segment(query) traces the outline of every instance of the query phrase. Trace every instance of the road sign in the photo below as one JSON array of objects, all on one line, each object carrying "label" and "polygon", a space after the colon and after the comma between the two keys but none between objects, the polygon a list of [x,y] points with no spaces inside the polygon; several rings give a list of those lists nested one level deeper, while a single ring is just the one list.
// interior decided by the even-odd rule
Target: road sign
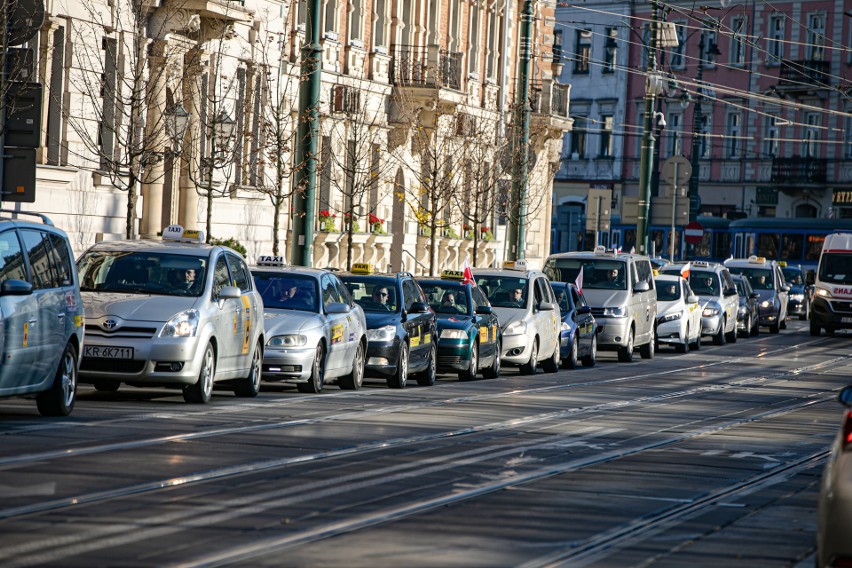
[{"label": "road sign", "polygon": [[13,2],[7,2],[3,4],[7,6],[8,12],[8,22],[9,30],[7,38],[7,44],[13,46],[22,44],[30,40],[36,35],[43,25],[45,20],[45,10],[43,0],[16,0]]},{"label": "road sign", "polygon": [[24,148],[36,148],[40,147],[41,119],[42,85],[38,83],[7,82],[6,103],[6,145]]},{"label": "road sign", "polygon": [[4,160],[3,176],[0,197],[1,201],[35,203],[36,165],[36,150],[31,148],[21,148],[7,146],[4,151],[6,156],[0,158]]},{"label": "road sign", "polygon": [[689,160],[681,156],[673,156],[666,159],[663,164],[662,171],[662,178],[671,184],[675,184],[679,186],[685,185],[689,180],[692,174],[692,168]]},{"label": "road sign", "polygon": [[599,231],[610,231],[612,189],[600,189],[590,188],[588,191],[586,211],[586,230],[590,232]]},{"label": "road sign", "polygon": [[688,224],[684,227],[684,238],[687,243],[692,244],[699,244],[703,238],[704,232],[703,226],[699,222],[695,221]]}]

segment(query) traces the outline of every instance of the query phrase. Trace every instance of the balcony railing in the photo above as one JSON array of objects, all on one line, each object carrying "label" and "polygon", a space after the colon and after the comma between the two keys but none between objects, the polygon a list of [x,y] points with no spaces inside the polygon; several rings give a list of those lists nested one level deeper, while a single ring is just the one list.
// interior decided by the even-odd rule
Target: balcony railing
[{"label": "balcony railing", "polygon": [[789,158],[773,158],[772,165],[771,181],[774,183],[791,184],[796,183],[824,183],[827,178],[827,170],[828,160],[822,159],[803,157],[793,157]]},{"label": "balcony railing", "polygon": [[570,86],[557,83],[553,81],[544,83],[538,82],[532,82],[530,85],[530,103],[532,113],[547,114],[563,117],[568,117],[569,99],[569,92]]},{"label": "balcony railing", "polygon": [[782,60],[779,77],[779,87],[796,88],[806,88],[810,86],[823,86],[829,83],[828,77],[830,72],[830,61],[814,60]]},{"label": "balcony railing", "polygon": [[461,72],[462,54],[457,52],[450,52],[443,50],[430,49],[422,46],[397,45],[395,49],[390,68],[390,80],[393,85],[405,86],[442,87],[457,90],[461,90]]}]

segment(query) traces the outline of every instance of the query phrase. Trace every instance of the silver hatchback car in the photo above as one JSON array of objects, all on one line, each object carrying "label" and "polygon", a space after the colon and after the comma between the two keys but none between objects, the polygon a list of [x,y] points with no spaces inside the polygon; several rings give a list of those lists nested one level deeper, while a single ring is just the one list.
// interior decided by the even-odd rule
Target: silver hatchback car
[{"label": "silver hatchback car", "polygon": [[86,342],[80,369],[80,382],[92,382],[97,390],[116,391],[122,382],[134,386],[175,386],[181,388],[186,402],[205,403],[210,399],[214,382],[227,383],[238,396],[256,397],[260,386],[264,339],[261,298],[255,289],[249,268],[239,254],[226,247],[203,244],[203,233],[172,226],[165,231],[163,240],[114,241],[98,243],[83,254],[77,262],[86,317]]}]

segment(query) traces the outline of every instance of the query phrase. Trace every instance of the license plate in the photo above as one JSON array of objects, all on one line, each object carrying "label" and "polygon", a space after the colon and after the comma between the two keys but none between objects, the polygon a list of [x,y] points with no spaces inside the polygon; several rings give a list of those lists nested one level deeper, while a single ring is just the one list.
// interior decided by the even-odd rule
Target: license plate
[{"label": "license plate", "polygon": [[842,318],[841,319],[841,323],[852,323],[852,317],[844,317]]},{"label": "license plate", "polygon": [[132,359],[134,354],[134,348],[128,347],[115,347],[91,345],[86,345],[84,349],[84,356],[87,357],[99,358],[118,359]]}]

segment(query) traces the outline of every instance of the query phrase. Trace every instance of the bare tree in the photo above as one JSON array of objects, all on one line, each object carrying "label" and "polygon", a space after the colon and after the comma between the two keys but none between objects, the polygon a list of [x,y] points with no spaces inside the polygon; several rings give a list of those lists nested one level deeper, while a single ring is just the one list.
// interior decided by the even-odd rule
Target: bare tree
[{"label": "bare tree", "polygon": [[[326,177],[343,198],[342,216],[348,221],[344,227],[350,244],[359,218],[369,227],[370,215],[375,215],[380,201],[379,188],[380,181],[389,175],[394,166],[391,160],[382,160],[379,149],[386,138],[386,111],[381,103],[387,93],[372,97],[352,87],[336,84],[332,91],[331,107],[333,113],[341,115],[344,120],[334,121],[327,134],[331,149],[322,155],[328,157],[328,163],[323,163],[322,167],[332,167]],[[351,270],[353,258],[353,246],[348,246],[347,251],[346,269]],[[336,171],[343,175],[333,175]]]},{"label": "bare tree", "polygon": [[[167,135],[167,105],[172,95],[165,79],[170,70],[169,65],[149,65],[151,54],[167,62],[172,55],[166,42],[151,42],[151,38],[161,37],[180,7],[175,2],[159,8],[146,0],[115,0],[111,10],[102,10],[100,5],[85,2],[79,5],[86,11],[84,17],[69,19],[73,41],[71,80],[83,100],[73,106],[73,112],[63,105],[68,125],[77,135],[78,144],[69,143],[69,151],[75,164],[85,169],[91,169],[108,178],[113,186],[127,193],[125,237],[132,238],[136,235],[135,218],[140,185],[145,182],[154,182],[163,172],[152,167],[163,159],[164,141]],[[151,18],[155,11],[160,11],[157,18]]]}]

